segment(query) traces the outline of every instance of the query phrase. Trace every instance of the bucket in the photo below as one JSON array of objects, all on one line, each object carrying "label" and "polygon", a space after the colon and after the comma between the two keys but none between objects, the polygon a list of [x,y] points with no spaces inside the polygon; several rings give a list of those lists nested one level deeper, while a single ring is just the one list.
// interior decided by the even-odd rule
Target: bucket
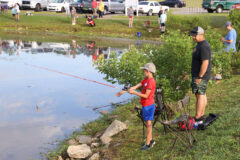
[{"label": "bucket", "polygon": [[140,38],[141,36],[141,32],[137,32],[137,37]]}]

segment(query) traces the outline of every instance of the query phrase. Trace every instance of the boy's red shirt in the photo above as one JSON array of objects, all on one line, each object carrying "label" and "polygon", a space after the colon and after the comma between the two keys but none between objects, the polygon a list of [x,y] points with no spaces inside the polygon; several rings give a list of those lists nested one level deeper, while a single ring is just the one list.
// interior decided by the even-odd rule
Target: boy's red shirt
[{"label": "boy's red shirt", "polygon": [[150,94],[148,98],[143,98],[141,97],[140,103],[141,103],[143,107],[148,106],[149,106],[155,103],[154,98],[156,87],[156,83],[154,78],[149,78],[151,79],[145,78],[142,82],[141,80],[142,88],[142,92],[140,93],[145,94],[147,89],[150,89],[151,90]]}]

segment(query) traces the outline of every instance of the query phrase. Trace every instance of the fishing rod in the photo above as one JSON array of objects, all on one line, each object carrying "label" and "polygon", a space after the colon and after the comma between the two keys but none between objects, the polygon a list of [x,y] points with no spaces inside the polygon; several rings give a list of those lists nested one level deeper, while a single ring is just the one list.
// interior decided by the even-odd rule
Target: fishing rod
[{"label": "fishing rod", "polygon": [[63,72],[62,72],[48,68],[39,66],[26,63],[24,64],[26,65],[34,68],[38,68],[39,69],[48,71],[60,74],[67,76],[76,78],[87,81],[94,83],[95,83],[106,86],[117,89],[124,90],[128,90],[129,88],[129,87],[125,85],[123,89],[107,84],[93,80],[87,79],[82,77],[67,73]]}]

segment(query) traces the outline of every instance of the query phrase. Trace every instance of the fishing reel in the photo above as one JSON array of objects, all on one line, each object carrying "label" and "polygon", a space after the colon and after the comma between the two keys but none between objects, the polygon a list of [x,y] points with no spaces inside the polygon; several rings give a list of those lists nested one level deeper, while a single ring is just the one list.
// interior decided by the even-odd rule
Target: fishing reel
[{"label": "fishing reel", "polygon": [[123,86],[125,87],[121,90],[126,91],[128,91],[130,88],[130,86],[126,85]]},{"label": "fishing reel", "polygon": [[159,87],[156,88],[156,93],[158,94],[162,94],[163,92],[162,85],[160,83]]}]

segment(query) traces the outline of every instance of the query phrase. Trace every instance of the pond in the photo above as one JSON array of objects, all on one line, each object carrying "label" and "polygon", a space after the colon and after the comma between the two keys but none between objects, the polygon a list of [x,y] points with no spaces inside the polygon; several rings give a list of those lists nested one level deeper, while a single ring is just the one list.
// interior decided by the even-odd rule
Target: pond
[{"label": "pond", "polygon": [[[122,44],[118,41],[117,45],[107,41],[104,45],[102,41],[80,40],[71,40],[68,42],[60,42],[46,41],[42,40],[38,42],[21,39],[21,37],[14,39],[0,37],[0,73],[1,77],[0,82],[0,156],[0,160],[15,160],[44,159],[39,152],[46,152],[50,149],[56,147],[56,140],[65,138],[80,127],[82,123],[88,122],[101,116],[98,110],[93,110],[94,107],[98,107],[125,101],[133,96],[127,94],[119,98],[114,95],[120,90],[106,85],[111,85],[102,78],[105,76],[99,73],[92,64],[100,57],[107,59],[112,51],[120,55],[129,48],[129,43]],[[104,85],[87,80],[91,80],[106,84]],[[115,84],[115,87],[121,88],[124,86]],[[101,108],[108,111],[111,108]],[[130,42],[130,46],[135,44]]]}]

